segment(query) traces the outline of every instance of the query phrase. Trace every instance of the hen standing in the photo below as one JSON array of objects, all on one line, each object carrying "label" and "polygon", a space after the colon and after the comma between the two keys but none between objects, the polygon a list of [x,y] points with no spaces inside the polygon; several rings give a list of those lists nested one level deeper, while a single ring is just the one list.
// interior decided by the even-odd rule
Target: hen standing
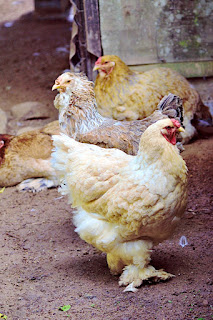
[{"label": "hen standing", "polygon": [[58,174],[61,184],[61,194],[68,195],[73,207],[78,209],[74,214],[74,223],[77,232],[81,238],[107,254],[108,266],[113,274],[122,274],[118,285],[128,285],[127,290],[134,291],[145,280],[150,278],[161,279],[167,279],[173,276],[162,270],[157,270],[149,264],[152,247],[169,237],[183,214],[186,206],[187,191],[187,168],[176,146],[176,132],[183,130],[177,120],[171,119],[162,119],[148,127],[141,137],[138,154],[134,157],[116,149],[104,149],[94,145],[83,144],[72,139],[63,134],[53,137],[55,149],[53,153],[53,165]]},{"label": "hen standing", "polygon": [[[142,119],[150,115],[157,107],[157,105],[162,98],[170,93],[179,96],[183,101],[185,131],[183,134],[183,143],[187,143],[196,133],[196,127],[200,129],[204,126],[208,126],[212,125],[212,119],[208,108],[203,104],[197,91],[191,87],[188,81],[182,76],[174,70],[167,68],[157,68],[144,72],[137,72],[132,70],[118,57],[114,55],[107,55],[101,57],[96,61],[94,69],[99,71],[96,79],[94,88],[97,102],[98,109],[103,116],[112,117],[119,120],[131,120]],[[192,126],[192,121],[194,121]]]}]

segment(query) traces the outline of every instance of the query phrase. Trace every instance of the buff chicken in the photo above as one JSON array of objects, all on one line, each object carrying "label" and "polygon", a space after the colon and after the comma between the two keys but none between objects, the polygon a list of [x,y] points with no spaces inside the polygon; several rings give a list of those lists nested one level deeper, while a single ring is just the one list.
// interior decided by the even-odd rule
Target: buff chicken
[{"label": "buff chicken", "polygon": [[149,71],[139,72],[131,70],[118,56],[112,55],[107,55],[99,58],[96,62],[93,71],[98,70],[98,74],[96,79],[94,88],[99,112],[104,116],[120,120],[131,120],[142,119],[150,115],[156,109],[160,99],[171,93],[180,97],[183,101],[185,131],[182,135],[184,144],[188,142],[197,134],[197,129],[202,132],[202,126],[206,131],[206,127],[212,127],[212,118],[208,107],[203,104],[197,91],[191,87],[189,83],[184,77],[174,70],[167,68],[156,68]]},{"label": "buff chicken", "polygon": [[77,232],[81,238],[106,254],[109,268],[113,275],[121,274],[119,281],[119,286],[126,286],[125,291],[136,291],[143,281],[151,278],[155,280],[165,280],[171,278],[172,274],[168,273],[161,269],[157,271],[150,263],[150,257],[153,246],[170,237],[186,208],[187,196],[187,168],[176,145],[176,133],[183,130],[178,120],[166,118],[158,121],[147,128],[141,137],[138,152],[136,156],[129,155],[117,149],[105,149],[94,145],[80,143],[64,134],[53,136],[53,142],[55,149],[52,155],[52,164],[56,171],[61,184],[60,192],[64,195],[68,195],[69,200],[75,210],[73,220]]}]

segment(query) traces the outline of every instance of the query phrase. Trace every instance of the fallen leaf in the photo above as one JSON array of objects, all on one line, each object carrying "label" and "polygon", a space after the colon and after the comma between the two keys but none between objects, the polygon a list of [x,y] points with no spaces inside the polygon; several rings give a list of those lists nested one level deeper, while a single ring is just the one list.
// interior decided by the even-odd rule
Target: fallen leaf
[{"label": "fallen leaf", "polygon": [[[0,191],[0,193],[3,193],[5,189],[5,187],[3,187]],[[0,315],[1,315],[1,314],[0,313]]]},{"label": "fallen leaf", "polygon": [[63,311],[68,311],[71,307],[71,305],[66,305],[58,308],[60,309],[58,310]]}]

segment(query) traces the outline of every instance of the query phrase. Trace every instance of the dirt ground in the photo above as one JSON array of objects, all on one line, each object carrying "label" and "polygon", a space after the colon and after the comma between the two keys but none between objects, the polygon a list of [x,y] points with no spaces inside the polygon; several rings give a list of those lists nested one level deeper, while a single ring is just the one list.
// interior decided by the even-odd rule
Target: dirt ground
[{"label": "dirt ground", "polygon": [[[187,163],[189,171],[189,199],[186,213],[173,238],[157,246],[152,255],[152,264],[157,268],[162,268],[176,275],[172,280],[156,284],[146,283],[135,293],[123,293],[123,288],[118,286],[118,278],[110,275],[104,254],[100,254],[91,246],[79,239],[72,224],[72,212],[66,198],[62,197],[55,188],[36,194],[17,192],[15,187],[7,188],[0,195],[0,223],[1,227],[0,242],[1,269],[0,274],[0,313],[6,315],[8,320],[66,319],[79,320],[109,320],[189,320],[198,319],[209,320],[213,318],[212,282],[212,210],[213,136],[207,139],[199,139],[186,146],[182,154]],[[53,106],[54,93],[51,89],[55,79],[64,69],[69,68],[68,53],[70,34],[70,26],[67,21],[45,20],[37,19],[31,14],[25,15],[9,27],[5,23],[17,18],[22,14],[33,9],[32,1],[27,0],[13,1],[1,1],[0,50],[0,108],[6,111],[14,126],[8,128],[9,132],[17,131],[19,124],[11,116],[10,110],[15,104],[30,101],[42,102],[50,118],[31,120],[30,125],[35,126],[57,118],[57,113]],[[213,100],[213,79],[191,79],[205,101]],[[182,248],[179,243],[181,236],[187,237],[188,245]],[[70,305],[69,311],[59,311],[60,306]]]}]

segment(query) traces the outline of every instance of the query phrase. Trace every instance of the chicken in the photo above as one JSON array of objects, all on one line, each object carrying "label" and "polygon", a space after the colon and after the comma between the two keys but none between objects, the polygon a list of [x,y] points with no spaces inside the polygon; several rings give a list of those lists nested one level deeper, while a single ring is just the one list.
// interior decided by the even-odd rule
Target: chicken
[{"label": "chicken", "polygon": [[[183,138],[183,143],[188,143],[197,132],[196,128],[200,129],[207,126],[212,126],[212,118],[210,113],[208,107],[203,104],[197,91],[191,87],[188,81],[182,76],[174,70],[167,68],[157,68],[144,72],[137,72],[130,69],[118,56],[112,55],[107,55],[99,58],[96,62],[93,71],[98,70],[98,74],[96,79],[94,88],[99,112],[104,116],[111,117],[120,120],[131,120],[142,119],[148,116],[155,110],[160,99],[169,93],[179,96],[183,101],[185,132],[182,134]],[[193,119],[194,121],[192,126]]]},{"label": "chicken", "polygon": [[[0,134],[0,186],[2,187],[13,186],[21,182],[18,188],[20,190],[39,191],[48,187],[52,187],[58,185],[57,177],[54,170],[51,165],[50,159],[52,150],[52,145],[51,134],[59,134],[59,126],[58,121],[53,121],[44,127],[44,128],[23,133],[18,136],[4,134]],[[41,179],[22,181],[30,178],[43,178]]]},{"label": "chicken", "polygon": [[61,135],[53,136],[53,142],[55,149],[52,155],[52,162],[61,183],[61,193],[68,196],[73,208],[77,209],[74,213],[73,221],[77,232],[81,238],[98,249],[107,254],[107,262],[112,274],[121,274],[119,282],[121,286],[127,286],[126,291],[134,291],[147,279],[164,280],[173,276],[162,270],[157,270],[149,264],[152,247],[171,236],[176,225],[185,211],[187,199],[187,167],[176,146],[176,132],[183,130],[177,120],[166,118],[158,121],[147,128],[141,137],[139,149],[137,156],[128,155],[117,149],[106,149],[93,145],[80,143],[62,133]]},{"label": "chicken", "polygon": [[158,106],[158,110],[154,111],[150,116],[143,120],[131,121],[118,121],[101,116],[97,110],[96,100],[94,94],[93,83],[87,79],[87,77],[81,74],[64,73],[56,79],[53,90],[58,89],[59,93],[56,97],[54,103],[55,107],[59,110],[59,121],[62,132],[80,142],[95,144],[101,147],[110,148],[116,148],[133,155],[137,153],[141,135],[149,125],[161,119],[171,117],[182,121],[182,103],[180,99],[172,94],[170,94],[162,99]]}]

